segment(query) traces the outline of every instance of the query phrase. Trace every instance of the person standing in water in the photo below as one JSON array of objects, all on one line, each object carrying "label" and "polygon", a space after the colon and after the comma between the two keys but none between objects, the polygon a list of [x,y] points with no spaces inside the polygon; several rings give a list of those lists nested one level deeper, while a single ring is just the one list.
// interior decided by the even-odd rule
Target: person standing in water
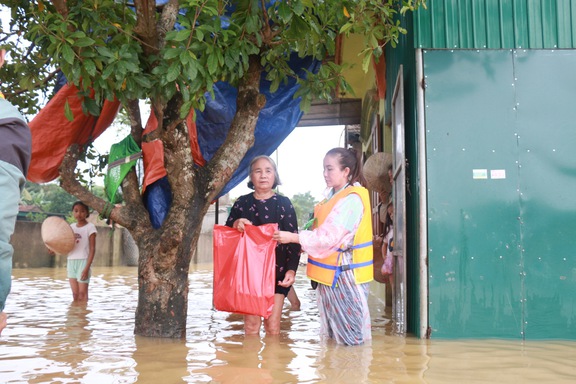
[{"label": "person standing in water", "polygon": [[[25,120],[16,107],[6,100],[4,95],[0,92],[0,334],[6,326],[8,317],[4,310],[7,298],[11,288],[12,261],[14,250],[10,243],[10,239],[14,231],[18,212],[18,205],[21,193],[24,187],[31,156],[31,133]],[[0,50],[0,67],[3,66],[6,52],[5,50]]]},{"label": "person standing in water", "polygon": [[97,231],[95,225],[87,221],[89,214],[89,207],[81,201],[73,203],[72,212],[76,222],[71,225],[75,238],[75,243],[74,247],[67,257],[67,272],[74,301],[83,302],[88,302],[88,288],[91,275],[91,266],[95,255]]},{"label": "person standing in water", "polygon": [[362,178],[361,169],[354,149],[336,148],[329,150],[324,159],[324,178],[329,189],[326,198],[315,207],[314,213],[315,223],[312,230],[305,230],[295,233],[279,230],[272,237],[280,243],[299,243],[308,254],[307,275],[312,281],[317,283],[317,300],[320,317],[320,331],[322,337],[335,339],[338,344],[351,345],[363,344],[371,339],[371,325],[368,303],[369,283],[373,278],[373,258],[371,209],[368,190],[359,184]]},{"label": "person standing in water", "polygon": [[[250,162],[250,173],[248,187],[255,191],[238,198],[231,209],[226,225],[244,231],[244,224],[259,225],[277,222],[279,228],[290,233],[298,233],[298,227],[296,214],[290,199],[275,192],[274,188],[281,184],[276,165],[269,156],[257,156]],[[294,281],[300,258],[300,245],[294,244],[278,244],[275,251],[276,259],[276,281],[274,303],[271,316],[263,321],[266,333],[272,335],[280,333],[280,321],[284,301],[287,296],[293,301],[298,300],[295,291],[290,292]],[[244,328],[247,335],[259,334],[262,323],[262,317],[254,315],[244,315]]]}]

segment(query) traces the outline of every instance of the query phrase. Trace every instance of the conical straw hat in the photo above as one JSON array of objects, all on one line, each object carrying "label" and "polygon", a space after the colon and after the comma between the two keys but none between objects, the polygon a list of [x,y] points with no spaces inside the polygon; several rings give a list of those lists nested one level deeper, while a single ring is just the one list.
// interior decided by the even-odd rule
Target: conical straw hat
[{"label": "conical straw hat", "polygon": [[62,218],[55,216],[50,216],[43,221],[41,228],[41,234],[44,244],[51,250],[57,254],[64,255],[68,254],[74,247],[75,243],[75,236],[73,231],[69,224]]},{"label": "conical straw hat", "polygon": [[389,194],[392,190],[392,186],[388,174],[388,170],[392,165],[393,161],[392,154],[388,153],[379,152],[371,155],[366,161],[363,166],[363,174],[367,184],[368,188],[376,192],[384,194]]}]

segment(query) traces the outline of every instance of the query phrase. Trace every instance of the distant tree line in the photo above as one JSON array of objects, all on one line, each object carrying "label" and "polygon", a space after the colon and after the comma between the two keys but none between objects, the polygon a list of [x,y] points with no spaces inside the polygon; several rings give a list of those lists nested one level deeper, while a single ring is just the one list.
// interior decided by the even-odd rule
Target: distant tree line
[{"label": "distant tree line", "polygon": [[[27,214],[27,219],[31,221],[41,222],[49,215],[62,215],[67,217],[71,215],[71,209],[73,204],[78,198],[68,193],[57,184],[53,183],[39,184],[28,181],[21,197],[21,204],[26,205],[31,205],[36,207],[42,212],[31,212]],[[317,202],[309,191],[308,192],[295,194],[291,199],[297,215],[299,228],[301,228],[310,220],[314,207]],[[106,200],[104,186],[95,185],[91,187],[94,194]]]},{"label": "distant tree line", "polygon": [[[47,216],[56,214],[66,216],[71,216],[71,211],[73,203],[79,199],[68,193],[57,184],[53,183],[39,184],[31,182],[27,182],[21,198],[21,204],[34,206],[40,210],[40,212],[30,212],[26,215],[28,220],[38,222],[42,222]],[[105,192],[103,186],[96,185],[92,187],[93,194],[105,199]]]}]

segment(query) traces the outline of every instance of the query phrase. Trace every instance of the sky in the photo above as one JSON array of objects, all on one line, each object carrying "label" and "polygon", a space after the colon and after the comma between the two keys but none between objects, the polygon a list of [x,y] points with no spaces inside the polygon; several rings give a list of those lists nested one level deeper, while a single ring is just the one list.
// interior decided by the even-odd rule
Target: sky
[{"label": "sky", "polygon": [[[344,126],[297,127],[271,156],[277,164],[279,175],[282,183],[277,190],[291,199],[295,194],[309,192],[318,201],[322,200],[326,185],[323,178],[323,158],[327,151],[335,147],[344,146],[345,141],[344,132]],[[95,142],[95,147],[102,153],[108,153],[111,145],[123,139],[129,133],[128,129],[119,132],[115,127],[109,127]],[[247,187],[247,179],[229,192],[229,196],[233,199],[253,191]]]}]

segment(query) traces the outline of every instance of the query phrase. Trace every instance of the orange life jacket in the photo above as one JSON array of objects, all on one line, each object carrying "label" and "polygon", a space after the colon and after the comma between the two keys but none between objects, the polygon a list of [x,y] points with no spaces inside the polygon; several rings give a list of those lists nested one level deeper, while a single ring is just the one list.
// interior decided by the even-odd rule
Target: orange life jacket
[{"label": "orange life jacket", "polygon": [[356,284],[364,283],[373,280],[373,270],[372,223],[369,197],[368,192],[364,187],[346,187],[331,198],[320,203],[315,207],[314,214],[316,220],[315,227],[321,226],[332,209],[338,201],[352,193],[356,193],[361,198],[363,206],[363,215],[353,240],[352,251],[352,263],[348,265],[342,265],[341,253],[348,250],[341,247],[328,257],[320,259],[315,258],[311,255],[308,256],[307,271],[307,275],[310,279],[319,283],[335,287],[339,276],[342,271],[353,270]]}]

